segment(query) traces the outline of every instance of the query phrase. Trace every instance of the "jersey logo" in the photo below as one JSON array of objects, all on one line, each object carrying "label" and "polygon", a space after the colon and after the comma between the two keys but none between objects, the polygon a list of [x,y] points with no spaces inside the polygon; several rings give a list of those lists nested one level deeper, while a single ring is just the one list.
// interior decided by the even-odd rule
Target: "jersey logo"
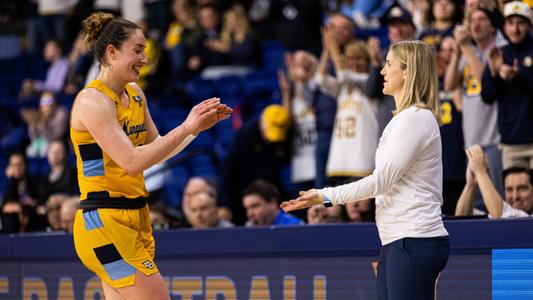
[{"label": "jersey logo", "polygon": [[148,268],[150,269],[154,269],[154,267],[155,267],[153,263],[148,260],[147,260],[143,262],[143,265]]},{"label": "jersey logo", "polygon": [[142,98],[140,96],[136,95],[134,97],[133,95],[133,100],[140,106],[138,107],[142,107]]},{"label": "jersey logo", "polygon": [[123,131],[129,136],[132,135],[136,135],[136,139],[138,137],[140,133],[146,131],[146,128],[144,123],[136,125],[129,126],[129,121],[125,121],[122,127]]}]

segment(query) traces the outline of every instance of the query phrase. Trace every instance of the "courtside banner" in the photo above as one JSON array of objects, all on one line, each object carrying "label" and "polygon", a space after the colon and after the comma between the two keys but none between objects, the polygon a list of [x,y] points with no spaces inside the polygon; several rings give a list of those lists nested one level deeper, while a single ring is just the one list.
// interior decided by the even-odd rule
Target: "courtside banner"
[{"label": "courtside banner", "polygon": [[[269,299],[275,300],[376,299],[376,265],[380,244],[374,224],[347,224],[339,225],[220,229],[216,230],[176,230],[156,232],[156,262],[166,281],[172,299],[194,300],[207,299],[217,300],[228,299],[258,300]],[[445,222],[450,237],[452,252],[448,264],[438,280],[438,299],[532,299],[533,285],[523,282],[533,282],[531,269],[525,270],[533,264],[533,234],[530,230],[533,220],[459,220]],[[76,257],[71,236],[63,234],[27,234],[23,235],[0,236],[0,299],[103,299],[99,279],[85,269]]]}]

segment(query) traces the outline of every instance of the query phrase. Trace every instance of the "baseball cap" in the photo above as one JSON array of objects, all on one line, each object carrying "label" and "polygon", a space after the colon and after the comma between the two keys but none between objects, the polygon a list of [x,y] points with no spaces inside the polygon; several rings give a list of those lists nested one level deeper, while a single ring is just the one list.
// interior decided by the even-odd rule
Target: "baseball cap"
[{"label": "baseball cap", "polygon": [[513,1],[506,4],[505,3],[504,10],[504,14],[503,14],[505,18],[516,15],[519,16],[526,18],[527,20],[531,22],[531,10],[529,6],[525,3],[521,1]]},{"label": "baseball cap", "polygon": [[290,122],[290,115],[288,110],[282,106],[277,104],[273,104],[267,106],[263,111],[261,117],[264,135],[268,141],[273,142],[280,142],[285,140],[287,135]]},{"label": "baseball cap", "polygon": [[397,21],[409,23],[413,23],[412,16],[401,4],[396,1],[389,7],[382,19],[382,23],[383,25],[387,25],[393,23]]}]

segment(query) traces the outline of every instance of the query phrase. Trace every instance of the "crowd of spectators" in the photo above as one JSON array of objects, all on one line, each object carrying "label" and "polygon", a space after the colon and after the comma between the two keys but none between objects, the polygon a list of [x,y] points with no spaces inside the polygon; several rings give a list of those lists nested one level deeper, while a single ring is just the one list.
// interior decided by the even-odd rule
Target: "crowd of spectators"
[{"label": "crowd of spectators", "polygon": [[[234,117],[215,131],[223,138],[221,150],[200,136],[190,147],[202,148],[145,173],[153,195],[149,198],[153,228],[223,228],[239,226],[291,225],[348,222],[372,222],[374,218],[374,200],[370,199],[340,207],[326,208],[319,205],[290,216],[279,209],[279,203],[297,196],[298,191],[350,182],[372,173],[380,135],[394,114],[394,100],[382,93],[383,78],[380,73],[390,44],[407,39],[420,39],[433,48],[438,72],[443,160],[443,215],[450,217],[484,215],[490,218],[526,217],[533,214],[533,67],[532,10],[526,2],[503,0],[357,0],[350,1],[290,0],[216,1],[212,0],[104,1],[73,0],[17,1],[0,4],[1,23],[26,25],[20,35],[26,41],[22,56],[31,61],[44,61],[47,67],[40,73],[30,72],[18,82],[14,103],[21,130],[0,132],[0,152],[7,163],[0,210],[1,232],[56,231],[71,232],[74,213],[79,202],[76,172],[68,132],[68,111],[76,93],[98,74],[98,65],[83,43],[81,21],[93,11],[101,10],[120,15],[138,24],[145,34],[148,63],[141,70],[138,84],[146,90],[155,122],[164,126],[163,115],[171,115],[173,123],[179,122],[179,107],[189,108],[200,97],[219,96],[235,107]],[[212,170],[198,176],[185,171],[184,162],[203,164],[204,152],[209,152]],[[173,193],[180,201],[168,201]]]}]

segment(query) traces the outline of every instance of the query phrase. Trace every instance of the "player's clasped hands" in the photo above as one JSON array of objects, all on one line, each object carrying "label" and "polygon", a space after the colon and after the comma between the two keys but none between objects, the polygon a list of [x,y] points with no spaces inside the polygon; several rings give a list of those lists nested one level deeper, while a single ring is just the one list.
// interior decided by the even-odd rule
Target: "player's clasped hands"
[{"label": "player's clasped hands", "polygon": [[220,98],[214,97],[203,101],[192,108],[187,118],[184,122],[185,126],[189,127],[194,135],[197,135],[201,132],[210,128],[220,121],[228,119],[233,111],[229,106],[220,102]]},{"label": "player's clasped hands", "polygon": [[323,203],[323,198],[321,194],[315,189],[311,189],[307,191],[300,191],[299,194],[301,196],[296,199],[291,200],[283,202],[280,206],[285,212],[293,211],[310,207],[314,205],[321,204]]}]

